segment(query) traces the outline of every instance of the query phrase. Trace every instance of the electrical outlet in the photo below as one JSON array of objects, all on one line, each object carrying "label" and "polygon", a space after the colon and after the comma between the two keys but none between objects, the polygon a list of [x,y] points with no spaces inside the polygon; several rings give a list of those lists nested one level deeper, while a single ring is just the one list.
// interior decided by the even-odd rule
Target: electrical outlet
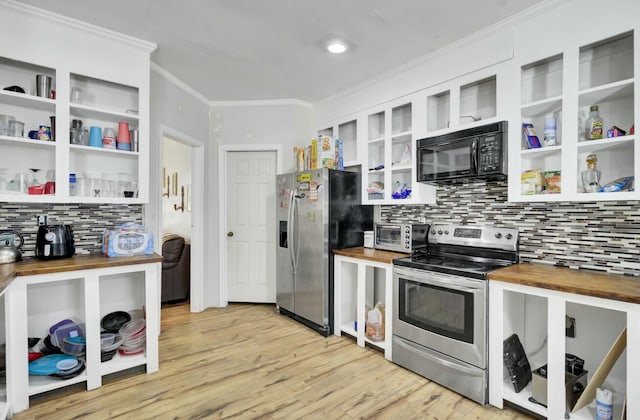
[{"label": "electrical outlet", "polygon": [[565,329],[565,333],[566,337],[573,338],[575,338],[575,334],[576,322],[575,318],[570,317],[566,315]]},{"label": "electrical outlet", "polygon": [[47,224],[48,216],[49,215],[37,215],[37,222],[38,226],[45,225]]}]

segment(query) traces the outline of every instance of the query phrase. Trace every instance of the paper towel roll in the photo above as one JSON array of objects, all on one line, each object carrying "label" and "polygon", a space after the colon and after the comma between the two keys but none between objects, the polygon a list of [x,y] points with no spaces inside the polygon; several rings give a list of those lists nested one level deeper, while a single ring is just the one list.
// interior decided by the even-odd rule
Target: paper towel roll
[{"label": "paper towel roll", "polygon": [[613,415],[612,404],[612,393],[610,390],[606,389],[597,388],[596,393],[596,420],[612,420]]}]

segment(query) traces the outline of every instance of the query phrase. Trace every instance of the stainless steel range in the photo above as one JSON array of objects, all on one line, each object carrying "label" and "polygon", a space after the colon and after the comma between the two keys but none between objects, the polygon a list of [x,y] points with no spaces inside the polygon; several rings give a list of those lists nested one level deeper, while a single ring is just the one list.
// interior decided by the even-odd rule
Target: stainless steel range
[{"label": "stainless steel range", "polygon": [[455,225],[432,225],[429,232],[427,250],[407,257],[394,260],[394,300],[392,358],[394,362],[482,404],[486,404],[488,400],[488,284],[486,276],[490,271],[516,263],[518,259],[518,229]]}]

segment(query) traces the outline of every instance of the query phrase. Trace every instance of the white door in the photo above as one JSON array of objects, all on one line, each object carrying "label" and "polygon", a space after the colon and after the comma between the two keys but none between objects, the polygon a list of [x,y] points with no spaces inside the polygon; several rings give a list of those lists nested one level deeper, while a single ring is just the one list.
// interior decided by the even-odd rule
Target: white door
[{"label": "white door", "polygon": [[275,233],[276,151],[257,151],[255,152],[227,152],[227,185],[226,189],[227,217],[227,240],[227,267],[228,301],[274,303],[276,298],[275,281]]}]

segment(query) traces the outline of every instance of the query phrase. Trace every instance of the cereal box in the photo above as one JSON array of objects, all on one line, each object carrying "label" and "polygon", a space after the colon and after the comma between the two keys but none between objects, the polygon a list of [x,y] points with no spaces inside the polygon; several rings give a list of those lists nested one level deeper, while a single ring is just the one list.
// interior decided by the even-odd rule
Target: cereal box
[{"label": "cereal box", "polygon": [[336,169],[336,151],[334,139],[333,137],[323,135],[319,136],[320,148],[320,156],[323,169],[324,168],[332,169]]}]

